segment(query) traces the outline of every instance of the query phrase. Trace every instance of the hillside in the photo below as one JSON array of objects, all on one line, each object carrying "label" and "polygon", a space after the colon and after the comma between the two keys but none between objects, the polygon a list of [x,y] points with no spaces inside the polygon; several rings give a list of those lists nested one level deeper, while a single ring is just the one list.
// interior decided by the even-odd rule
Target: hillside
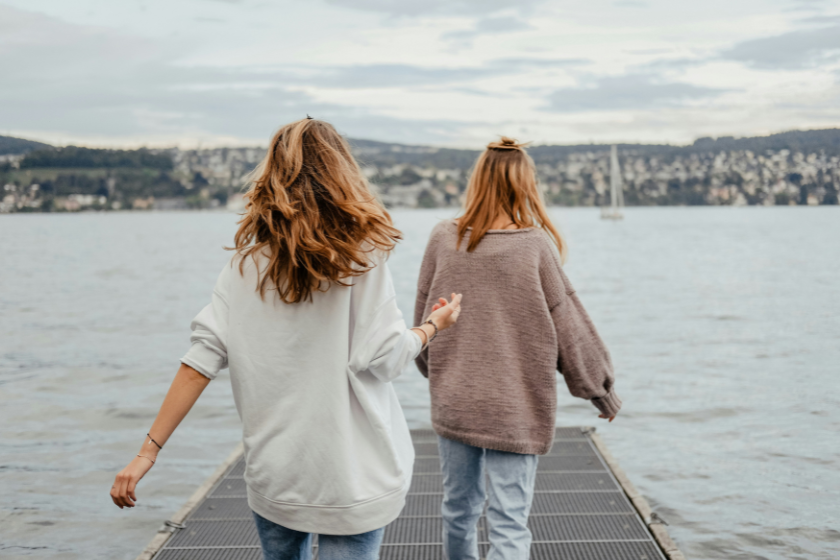
[{"label": "hillside", "polygon": [[20,169],[49,168],[145,168],[171,170],[173,166],[171,157],[167,154],[155,153],[147,149],[127,150],[92,149],[82,147],[68,146],[67,147],[38,149],[27,153],[19,163]]},{"label": "hillside", "polygon": [[14,155],[25,154],[35,150],[49,148],[52,146],[44,143],[18,138],[0,135],[0,156],[5,155]]},{"label": "hillside", "polygon": [[[619,151],[635,155],[667,157],[725,151],[750,151],[756,153],[785,150],[793,152],[818,153],[822,152],[829,156],[840,155],[840,128],[803,131],[789,131],[766,136],[737,138],[731,137],[701,138],[688,145],[654,144],[618,144]],[[378,166],[399,164],[424,165],[441,168],[470,168],[479,154],[480,150],[440,148],[399,144],[356,139],[350,139],[358,160]],[[531,145],[528,150],[536,163],[551,163],[574,154],[609,152],[611,144],[578,144],[574,145]]]}]

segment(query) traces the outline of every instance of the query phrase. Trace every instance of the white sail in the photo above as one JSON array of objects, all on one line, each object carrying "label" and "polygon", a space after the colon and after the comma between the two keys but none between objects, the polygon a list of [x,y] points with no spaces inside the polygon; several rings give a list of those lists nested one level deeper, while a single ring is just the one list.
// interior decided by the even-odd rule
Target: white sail
[{"label": "white sail", "polygon": [[623,191],[620,166],[617,153],[617,145],[612,145],[611,150],[610,191],[610,207],[602,206],[601,217],[604,219],[623,219],[622,209],[624,205],[623,196]]}]

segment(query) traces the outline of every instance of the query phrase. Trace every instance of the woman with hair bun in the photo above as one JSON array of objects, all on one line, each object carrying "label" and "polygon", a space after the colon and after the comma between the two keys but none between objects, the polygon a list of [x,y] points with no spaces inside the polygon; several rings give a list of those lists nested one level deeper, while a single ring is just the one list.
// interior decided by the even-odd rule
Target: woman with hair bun
[{"label": "woman with hair bun", "polygon": [[320,560],[377,559],[384,527],[401,513],[412,476],[414,453],[409,431],[391,382],[437,334],[456,323],[460,310],[460,294],[408,330],[395,301],[395,292],[386,259],[400,237],[387,212],[376,202],[344,139],[327,122],[306,118],[280,128],[263,161],[251,175],[246,209],[235,237],[235,253],[218,277],[210,303],[192,320],[192,344],[136,457],[117,476],[110,495],[119,508],[135,506],[137,483],[158,459],[158,453],[208,384],[222,368],[229,367],[234,399],[242,422],[246,466],[244,477],[265,560],[310,559],[313,534],[318,534]]},{"label": "woman with hair bun", "polygon": [[534,164],[522,145],[504,136],[501,140],[490,144],[477,160],[467,188],[465,208],[460,219],[441,222],[432,232],[421,267],[415,310],[415,320],[444,308],[447,301],[436,298],[443,288],[463,293],[472,304],[460,319],[457,336],[444,332],[433,346],[422,350],[416,361],[421,373],[429,379],[433,426],[438,436],[444,491],[442,507],[444,549],[449,560],[478,560],[476,525],[488,497],[487,513],[490,547],[487,560],[523,560],[529,557],[531,535],[527,523],[533,495],[538,456],[549,452],[554,438],[556,411],[556,373],[559,369],[572,395],[590,400],[604,418],[612,421],[622,404],[615,391],[611,357],[561,267],[567,252],[567,245],[549,219],[537,185]]}]

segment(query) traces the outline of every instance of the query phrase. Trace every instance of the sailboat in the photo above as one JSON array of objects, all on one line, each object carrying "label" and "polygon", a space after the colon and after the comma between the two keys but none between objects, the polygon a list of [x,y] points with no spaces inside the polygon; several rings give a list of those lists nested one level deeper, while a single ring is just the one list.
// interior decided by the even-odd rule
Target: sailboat
[{"label": "sailboat", "polygon": [[601,206],[601,218],[604,219],[618,220],[623,219],[623,215],[622,210],[624,206],[622,181],[620,168],[617,153],[617,145],[612,145],[611,150],[610,197],[610,206]]}]

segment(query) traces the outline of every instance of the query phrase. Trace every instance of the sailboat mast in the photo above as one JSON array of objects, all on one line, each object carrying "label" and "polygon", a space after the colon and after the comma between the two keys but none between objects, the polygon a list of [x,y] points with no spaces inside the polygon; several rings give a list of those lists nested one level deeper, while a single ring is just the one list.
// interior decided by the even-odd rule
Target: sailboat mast
[{"label": "sailboat mast", "polygon": [[606,205],[601,205],[601,219],[621,220],[623,217],[621,209],[624,205],[621,172],[619,164],[616,145],[612,145],[610,157],[610,194],[611,192],[609,211]]},{"label": "sailboat mast", "polygon": [[613,212],[617,212],[619,207],[618,194],[620,190],[620,184],[619,167],[617,153],[617,146],[612,144],[611,151],[611,208]]}]

